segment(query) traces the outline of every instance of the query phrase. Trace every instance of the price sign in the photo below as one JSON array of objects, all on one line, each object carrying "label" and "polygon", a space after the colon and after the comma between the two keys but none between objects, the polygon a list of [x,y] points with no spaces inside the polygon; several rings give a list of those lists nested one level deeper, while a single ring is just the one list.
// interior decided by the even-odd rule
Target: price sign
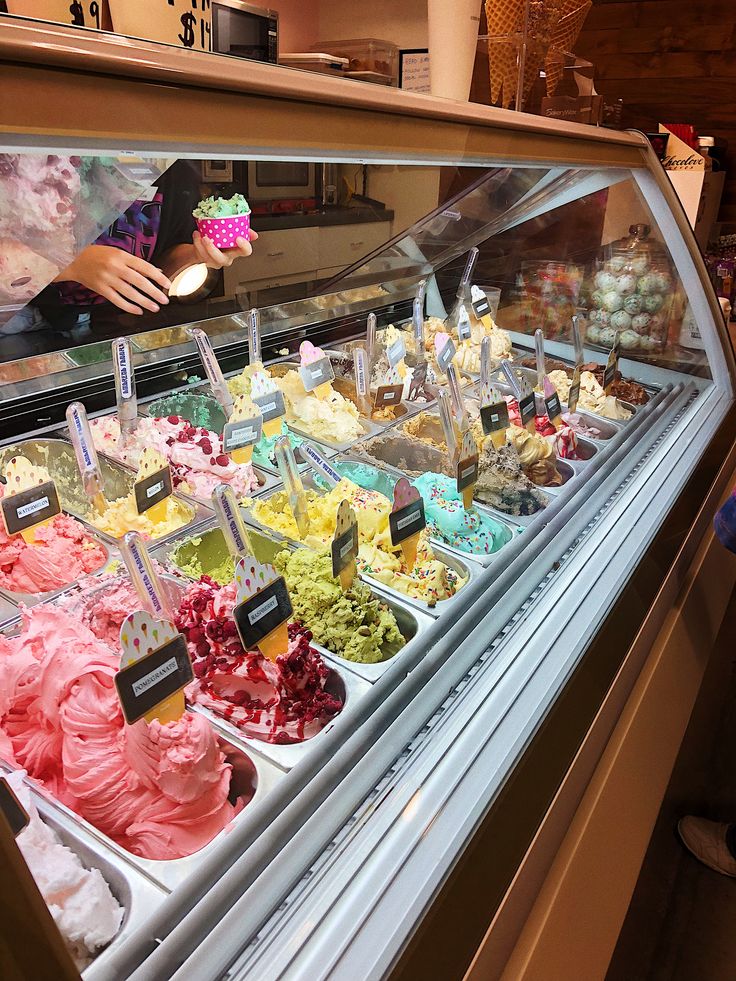
[{"label": "price sign", "polygon": [[456,470],[457,489],[459,493],[476,483],[478,478],[478,455],[474,454],[459,461]]},{"label": "price sign", "polygon": [[448,367],[455,357],[456,351],[456,347],[452,339],[448,337],[446,342],[437,355],[437,362],[442,373],[446,373]]},{"label": "price sign", "polygon": [[3,518],[8,535],[16,535],[48,520],[61,513],[61,508],[57,490],[54,482],[50,480],[41,484],[2,498],[0,502]]},{"label": "price sign", "polygon": [[[185,637],[180,633],[147,655],[121,669],[115,677],[115,684],[126,722],[130,725],[150,714],[162,703],[183,690],[193,679],[194,675]],[[121,635],[126,631],[126,621],[121,629]],[[150,619],[150,614],[141,614]]]},{"label": "price sign", "polygon": [[335,377],[332,365],[328,357],[323,357],[309,364],[300,367],[299,372],[304,387],[307,392],[312,392],[321,385],[332,382]]},{"label": "price sign", "polygon": [[581,373],[580,367],[576,366],[574,370],[572,379],[569,390],[567,402],[568,402],[568,409],[572,414],[576,410],[580,395]]},{"label": "price sign", "polygon": [[252,394],[252,401],[258,406],[261,411],[263,423],[279,418],[285,415],[285,405],[283,395],[281,391],[273,391],[263,395],[256,395]]},{"label": "price sign", "polygon": [[484,434],[488,435],[508,428],[510,423],[509,417],[508,406],[504,399],[489,405],[481,406],[480,411],[480,416]]},{"label": "price sign", "polygon": [[387,406],[396,406],[401,400],[403,389],[403,385],[389,385],[385,386],[379,386],[375,393],[374,405],[375,411]]},{"label": "price sign", "polygon": [[10,827],[12,834],[16,837],[27,827],[30,822],[29,816],[20,802],[6,778],[0,776],[0,810],[4,815]]},{"label": "price sign", "polygon": [[392,545],[398,545],[403,541],[417,534],[426,527],[426,521],[423,499],[417,493],[417,498],[404,505],[397,508],[391,512],[389,517]]},{"label": "price sign", "polygon": [[225,453],[230,454],[237,450],[257,443],[261,438],[262,434],[263,416],[259,414],[249,419],[228,422],[225,426],[223,432],[223,449]]},{"label": "price sign", "polygon": [[406,356],[406,348],[404,338],[400,336],[387,348],[387,356],[389,364],[392,368],[397,366]]},{"label": "price sign", "polygon": [[490,317],[491,311],[486,294],[477,287],[473,286],[471,289],[472,303],[473,310],[477,318],[482,321],[484,317]]},{"label": "price sign", "polygon": [[137,480],[134,485],[137,512],[142,515],[171,496],[173,492],[173,487],[170,467],[166,465],[165,467]]},{"label": "price sign", "polygon": [[158,41],[190,49],[211,51],[211,25],[212,19],[211,0],[108,0],[113,28],[116,33]]}]

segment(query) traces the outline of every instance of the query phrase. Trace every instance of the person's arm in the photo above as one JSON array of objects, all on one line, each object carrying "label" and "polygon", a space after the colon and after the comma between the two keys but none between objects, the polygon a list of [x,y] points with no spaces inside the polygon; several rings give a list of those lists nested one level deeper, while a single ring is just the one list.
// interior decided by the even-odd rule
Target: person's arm
[{"label": "person's arm", "polygon": [[161,270],[149,263],[116,247],[99,245],[90,245],[83,249],[70,265],[55,277],[54,282],[76,281],[103,297],[125,312],[138,315],[142,314],[144,309],[156,313],[160,306],[170,302],[163,290],[170,289],[171,283]]}]

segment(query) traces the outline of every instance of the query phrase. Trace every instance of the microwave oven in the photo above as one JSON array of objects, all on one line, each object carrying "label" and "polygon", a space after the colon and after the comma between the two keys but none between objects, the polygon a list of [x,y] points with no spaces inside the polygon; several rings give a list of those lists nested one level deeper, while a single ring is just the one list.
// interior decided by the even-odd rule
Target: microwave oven
[{"label": "microwave oven", "polygon": [[276,64],[278,63],[278,11],[262,8],[241,0],[212,0],[212,50],[219,53]]},{"label": "microwave oven", "polygon": [[313,162],[287,162],[262,160],[264,161],[249,161],[247,165],[247,197],[252,202],[292,199],[311,199],[317,196],[319,189],[318,165]]}]

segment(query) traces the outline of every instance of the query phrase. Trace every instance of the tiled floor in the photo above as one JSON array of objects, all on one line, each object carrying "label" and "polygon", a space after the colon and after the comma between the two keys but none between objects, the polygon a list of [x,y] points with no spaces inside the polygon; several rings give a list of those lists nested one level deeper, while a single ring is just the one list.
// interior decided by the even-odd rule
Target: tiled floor
[{"label": "tiled floor", "polygon": [[700,865],[681,845],[674,830],[677,818],[684,813],[697,813],[718,820],[736,820],[736,598],[732,598],[672,777],[606,981],[736,981],[736,879],[725,878]]}]

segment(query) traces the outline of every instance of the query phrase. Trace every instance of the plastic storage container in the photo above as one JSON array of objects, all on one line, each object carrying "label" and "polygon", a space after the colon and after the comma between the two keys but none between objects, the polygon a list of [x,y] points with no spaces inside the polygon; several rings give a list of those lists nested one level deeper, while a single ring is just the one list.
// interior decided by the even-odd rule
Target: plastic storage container
[{"label": "plastic storage container", "polygon": [[279,58],[279,64],[283,66],[322,74],[343,76],[349,64],[348,59],[321,52],[293,52],[289,53],[280,53]]},{"label": "plastic storage container", "polygon": [[390,42],[372,38],[322,41],[311,47],[313,52],[327,52],[340,58],[347,58],[349,63],[345,72],[352,77],[361,77],[368,81],[373,81],[398,86],[398,46]]}]

